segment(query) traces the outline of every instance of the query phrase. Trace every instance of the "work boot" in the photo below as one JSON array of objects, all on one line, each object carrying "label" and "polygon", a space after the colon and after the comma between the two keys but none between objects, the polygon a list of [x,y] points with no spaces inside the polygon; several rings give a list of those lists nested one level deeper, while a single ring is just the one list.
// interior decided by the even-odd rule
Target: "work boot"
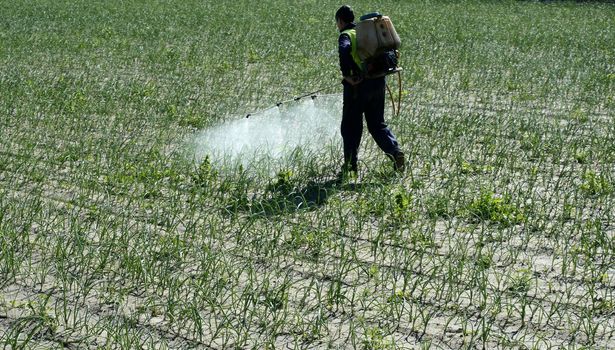
[{"label": "work boot", "polygon": [[401,172],[405,171],[405,155],[403,152],[399,151],[393,156],[393,165],[395,170]]}]

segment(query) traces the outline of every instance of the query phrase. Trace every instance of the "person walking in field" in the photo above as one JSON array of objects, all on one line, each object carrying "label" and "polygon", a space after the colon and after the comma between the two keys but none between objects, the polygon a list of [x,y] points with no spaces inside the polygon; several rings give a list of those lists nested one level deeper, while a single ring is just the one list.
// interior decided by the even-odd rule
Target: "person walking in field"
[{"label": "person walking in field", "polygon": [[358,152],[363,130],[363,113],[365,117],[368,130],[377,144],[393,162],[394,168],[399,171],[403,171],[405,166],[405,157],[399,146],[395,137],[384,121],[385,93],[385,76],[371,79],[364,77],[361,61],[357,55],[356,26],[354,22],[355,16],[351,7],[344,5],[338,9],[335,15],[337,27],[340,32],[338,44],[340,67],[343,78],[343,112],[341,126],[341,134],[343,139],[344,161],[342,169],[342,175],[354,173],[355,176],[358,171]]}]

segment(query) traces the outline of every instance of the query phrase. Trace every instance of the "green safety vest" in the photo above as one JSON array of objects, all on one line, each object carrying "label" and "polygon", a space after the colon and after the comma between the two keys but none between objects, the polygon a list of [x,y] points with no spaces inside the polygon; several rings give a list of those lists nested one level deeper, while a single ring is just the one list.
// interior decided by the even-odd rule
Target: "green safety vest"
[{"label": "green safety vest", "polygon": [[[340,35],[342,34],[346,34],[349,36],[351,43],[351,56],[359,69],[361,71],[363,70],[362,64],[362,60],[359,57],[357,48],[356,29],[352,28],[354,29],[348,29],[343,31]],[[353,72],[355,76],[356,75],[358,75],[362,72]]]}]

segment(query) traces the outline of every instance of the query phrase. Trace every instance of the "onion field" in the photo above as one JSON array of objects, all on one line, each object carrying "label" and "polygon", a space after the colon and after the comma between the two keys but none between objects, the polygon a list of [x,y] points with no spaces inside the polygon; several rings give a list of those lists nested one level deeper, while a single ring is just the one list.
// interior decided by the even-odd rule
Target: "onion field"
[{"label": "onion field", "polygon": [[[242,162],[208,155],[195,140],[198,136],[289,99],[290,112],[271,119],[261,113],[249,117],[265,134],[289,114],[303,117],[293,97],[319,90],[329,114],[341,116],[341,86],[334,15],[341,3],[329,1],[97,0],[0,0],[0,345],[5,349],[497,349],[615,349],[615,4],[602,1],[354,1],[356,14],[378,11],[390,16],[401,38],[402,96],[399,116],[394,116],[387,96],[386,118],[407,157],[407,171],[398,174],[366,131],[361,146],[358,178],[338,180],[343,154],[338,122],[329,126],[334,139],[274,157],[261,152]],[[398,92],[397,75],[387,79],[394,96]],[[315,138],[325,131],[303,125]]]}]

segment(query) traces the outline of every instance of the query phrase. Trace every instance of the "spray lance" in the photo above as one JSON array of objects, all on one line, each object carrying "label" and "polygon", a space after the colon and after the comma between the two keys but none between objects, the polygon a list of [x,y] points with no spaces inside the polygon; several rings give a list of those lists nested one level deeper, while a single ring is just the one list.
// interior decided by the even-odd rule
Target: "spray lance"
[{"label": "spray lance", "polygon": [[270,107],[256,112],[250,113],[247,114],[245,118],[249,118],[251,116],[255,114],[262,113],[274,108],[279,107],[286,103],[298,101],[304,98],[309,97],[313,99],[316,99],[319,95],[317,94],[334,86],[332,85],[330,86],[324,87],[315,91],[295,97],[291,99],[279,102]]},{"label": "spray lance", "polygon": [[[337,81],[334,85],[330,85],[319,89],[318,90],[295,97],[288,100],[282,101],[276,103],[270,107],[261,110],[246,114],[245,118],[249,118],[254,115],[258,114],[263,113],[274,108],[279,107],[287,103],[299,101],[305,98],[309,97],[313,100],[320,96],[340,95],[340,93],[334,94],[318,95],[322,92],[330,89],[333,87],[338,85]],[[389,94],[389,97],[391,101],[393,116],[397,118],[400,112],[402,92],[401,68],[397,68],[396,70],[391,72],[390,74],[397,73],[398,79],[398,86],[397,107],[395,102],[394,97],[388,83],[386,84],[386,88]]]}]

